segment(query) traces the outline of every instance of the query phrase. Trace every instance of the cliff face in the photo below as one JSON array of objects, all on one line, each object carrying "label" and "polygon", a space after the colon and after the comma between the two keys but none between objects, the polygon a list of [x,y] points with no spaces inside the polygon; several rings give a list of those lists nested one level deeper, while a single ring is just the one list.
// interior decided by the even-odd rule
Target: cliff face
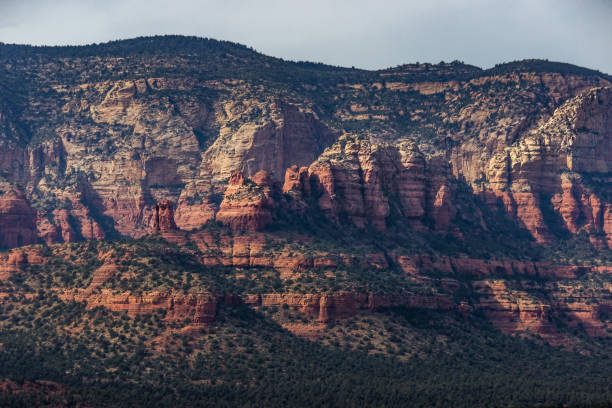
[{"label": "cliff face", "polygon": [[[452,230],[457,211],[454,176],[458,164],[451,158],[449,165],[442,156],[426,157],[413,142],[401,139],[393,143],[373,141],[368,138],[345,135],[307,167],[292,166],[285,170],[283,192],[295,199],[289,204],[278,198],[273,181],[281,170],[260,171],[261,183],[246,183],[249,173],[233,173],[218,210],[212,202],[193,205],[188,196],[197,194],[207,182],[207,195],[223,186],[216,183],[233,168],[229,167],[217,176],[208,163],[206,180],[202,179],[181,192],[178,201],[179,226],[189,229],[199,227],[213,217],[235,229],[261,230],[273,220],[274,207],[290,206],[294,211],[313,207],[325,213],[332,222],[348,221],[360,227],[368,224],[382,231],[395,219],[399,218],[415,225],[432,219],[436,230]],[[478,195],[493,207],[501,206],[509,216],[514,218],[541,243],[552,243],[556,239],[550,231],[550,226],[543,213],[550,206],[562,218],[566,228],[574,234],[583,229],[590,233],[592,243],[599,247],[607,245],[607,204],[594,193],[586,191],[581,184],[581,177],[607,172],[605,155],[609,114],[609,90],[605,87],[583,92],[568,101],[548,120],[491,157],[488,163],[480,155],[479,162],[486,164],[480,180],[470,180],[467,174],[459,174],[475,188]],[[149,217],[141,201],[142,212],[134,217],[143,219],[152,218],[155,224],[155,208]],[[61,234],[66,241],[71,239],[69,228],[61,228],[69,231]],[[103,235],[90,233],[81,235],[86,238]],[[159,174],[167,174],[167,169],[159,168]],[[269,163],[268,158],[253,162]],[[463,158],[463,166],[470,164]]]},{"label": "cliff face", "polygon": [[248,179],[240,172],[232,174],[228,182],[228,186],[216,217],[217,221],[228,225],[235,230],[251,230],[255,231],[264,229],[272,220],[272,208],[275,204],[271,196],[273,186],[270,180],[269,175],[265,170],[261,170],[254,175],[253,180]]},{"label": "cliff face", "polygon": [[418,227],[425,218],[432,219],[437,229],[446,229],[451,225],[456,213],[453,201],[454,195],[449,167],[437,156],[427,160],[414,144],[404,140],[393,143],[378,143],[350,135],[344,135],[320,156],[308,169],[291,168],[287,170],[283,191],[304,203],[298,207],[313,205],[333,222],[348,221],[361,228],[368,224],[383,232],[390,223],[404,222]]},{"label": "cliff face", "polygon": [[[454,224],[458,212],[457,183],[447,162],[439,156],[427,158],[421,153],[415,144],[405,140],[399,140],[393,143],[371,141],[367,138],[346,134],[330,147],[309,167],[294,166],[287,169],[282,189],[283,195],[276,194],[274,202],[277,209],[304,217],[311,211],[320,212],[332,223],[339,225],[349,224],[362,228],[369,226],[381,232],[387,231],[388,227],[401,225],[423,230],[427,224],[435,231],[456,231]],[[480,211],[473,203],[464,203],[463,215],[485,226]],[[221,207],[220,215],[228,204],[224,201]],[[230,192],[235,195],[234,189],[227,189],[226,196]]]},{"label": "cliff face", "polygon": [[[240,56],[207,60],[201,64],[189,64],[178,48],[175,55],[120,58],[106,56],[77,58],[72,56],[0,57],[7,68],[0,81],[11,92],[21,97],[0,100],[0,172],[9,182],[21,188],[37,212],[38,235],[48,242],[99,239],[117,234],[141,238],[155,226],[155,204],[167,199],[176,204],[176,224],[180,229],[193,230],[216,218],[231,175],[240,172],[248,179],[265,170],[271,180],[283,182],[289,167],[308,168],[308,183],[303,172],[296,176],[301,186],[286,184],[287,191],[304,191],[330,219],[386,230],[390,219],[403,218],[414,224],[430,218],[439,231],[453,230],[458,207],[454,197],[453,178],[467,183],[493,205],[499,203],[541,243],[556,241],[544,212],[552,204],[572,218],[568,194],[552,202],[550,197],[563,192],[559,172],[599,175],[607,172],[611,79],[604,74],[561,64],[526,61],[486,71],[460,64],[417,65],[376,72],[302,68],[283,63],[272,71],[264,70],[272,62],[263,57],[247,66]],[[595,245],[606,245],[606,197],[587,195],[598,218],[587,228]],[[349,130],[361,138],[333,145],[339,136]],[[570,231],[584,229],[583,220],[571,221]],[[119,73],[112,79],[96,66]],[[220,218],[233,211],[225,202]],[[303,201],[292,202],[296,210]]]},{"label": "cliff face", "polygon": [[248,295],[242,301],[254,308],[267,307],[280,307],[284,306],[298,311],[307,317],[321,323],[328,323],[334,320],[353,316],[365,310],[372,312],[382,308],[397,307],[401,306],[449,311],[455,309],[452,300],[446,296],[395,295],[351,293],[333,293],[331,294],[272,294]]},{"label": "cliff face", "polygon": [[[553,321],[561,321],[570,327],[575,328],[581,327],[588,335],[601,338],[609,337],[609,323],[601,316],[606,316],[612,308],[612,299],[608,288],[591,284],[598,279],[594,278],[590,285],[577,285],[564,282],[550,282],[546,284],[535,285],[524,282],[496,280],[478,281],[473,283],[475,289],[479,296],[479,300],[475,307],[481,310],[494,325],[507,333],[523,333],[527,331],[541,336],[554,344],[561,344],[569,337],[559,332]],[[547,297],[541,294],[548,293]]]},{"label": "cliff face", "polygon": [[[303,166],[312,163],[318,156],[335,138],[335,133],[317,119],[315,114],[306,107],[299,107],[276,100],[262,100],[244,99],[229,101],[219,108],[226,125],[221,127],[218,136],[211,147],[204,154],[200,171],[209,175],[213,182],[222,182],[235,172],[242,172],[249,178],[259,171],[266,171],[275,179],[280,179],[291,165]],[[256,123],[252,123],[254,118],[258,119]]]},{"label": "cliff face", "polygon": [[208,325],[215,319],[218,300],[213,295],[206,293],[185,295],[168,292],[154,292],[137,294],[123,293],[113,293],[109,291],[103,290],[100,294],[65,293],[60,296],[65,300],[72,300],[86,303],[88,308],[103,307],[116,312],[125,312],[132,317],[153,312],[163,308],[166,312],[164,319],[170,322],[183,322],[187,319],[192,327],[199,327]]},{"label": "cliff face", "polygon": [[[249,62],[229,52],[195,62],[179,48],[174,55],[141,55],[59,56],[31,50],[20,56],[0,55],[0,247],[9,248],[44,242],[49,245],[124,236],[139,238],[153,232],[192,251],[201,267],[237,269],[235,279],[273,279],[284,290],[229,293],[256,308],[285,305],[321,324],[360,312],[400,306],[427,307],[466,314],[478,309],[504,331],[536,333],[562,343],[552,322],[559,319],[597,336],[606,336],[609,290],[598,278],[609,273],[612,244],[612,81],[608,75],[562,64],[528,61],[504,65],[485,71],[460,64],[418,64],[373,72],[278,62],[255,54]],[[133,314],[164,307],[170,320],[191,319],[193,324],[210,323],[226,296],[211,290],[188,294],[170,290],[106,291],[109,280],[124,279],[122,264],[128,258],[96,264],[88,287],[65,296]],[[1,277],[7,278],[37,263],[12,252],[0,258]],[[412,291],[413,286],[436,287],[431,294]],[[363,288],[383,280],[380,291]]]},{"label": "cliff face", "polygon": [[154,219],[153,230],[156,232],[165,232],[177,230],[177,226],[175,222],[174,211],[172,203],[168,199],[156,204],[154,211]]},{"label": "cliff face", "polygon": [[[198,228],[214,217],[219,205],[215,197],[224,191],[227,178],[238,170],[250,178],[263,169],[277,178],[291,165],[310,164],[334,138],[334,133],[311,112],[296,106],[265,97],[246,99],[245,95],[254,93],[248,84],[229,81],[196,82],[188,79],[150,78],[140,80],[107,81],[54,87],[55,105],[45,105],[47,115],[59,116],[69,119],[49,130],[57,137],[24,148],[12,142],[13,134],[5,134],[7,140],[2,140],[2,152],[8,159],[2,162],[9,179],[23,186],[30,200],[37,203],[40,211],[49,222],[41,222],[39,235],[47,241],[103,238],[104,233],[95,217],[108,217],[112,222],[112,229],[123,235],[138,237],[147,233],[154,223],[155,203],[165,200],[177,202],[177,224],[186,229]],[[72,232],[66,227],[66,213],[55,214],[54,200],[69,208],[70,217],[77,218],[85,230]],[[224,94],[222,98],[201,98],[196,96],[203,92]],[[86,215],[83,207],[90,210]]]},{"label": "cliff face", "polygon": [[[593,244],[599,247],[607,245],[607,205],[604,198],[610,194],[603,175],[609,173],[610,129],[612,122],[612,88],[595,88],[583,92],[567,101],[555,111],[551,117],[538,127],[534,128],[512,145],[497,153],[488,164],[482,186],[483,194],[498,198],[501,204],[527,228],[539,242],[549,243],[557,239],[550,232],[550,226],[545,223],[543,212],[550,207],[562,219],[563,227],[573,234],[583,230],[588,233]],[[590,181],[590,188],[584,187],[584,181]]]},{"label": "cliff face", "polygon": [[5,192],[0,195],[0,246],[10,248],[37,243],[36,224],[36,212],[32,207],[24,194],[9,187],[9,191]]},{"label": "cliff face", "polygon": [[316,294],[265,294],[238,296],[213,295],[209,293],[185,294],[166,292],[153,292],[137,294],[125,293],[114,293],[104,289],[99,294],[65,293],[60,296],[65,300],[72,300],[86,303],[88,308],[104,307],[114,311],[125,312],[132,317],[153,312],[159,309],[165,310],[165,321],[183,322],[187,318],[192,326],[206,326],[215,320],[217,308],[221,305],[243,303],[255,309],[270,307],[284,307],[298,311],[305,317],[319,323],[329,323],[333,320],[350,317],[365,311],[375,312],[377,309],[402,306],[449,311],[453,310],[454,306],[450,298],[443,296],[411,296],[350,293]]},{"label": "cliff face", "polygon": [[[309,167],[308,176],[311,186],[310,194],[317,194],[317,207],[332,219],[338,221],[342,215],[361,228],[368,223],[380,230],[384,230],[392,209],[401,216],[410,219],[417,219],[424,215],[426,203],[425,159],[414,145],[408,142],[403,142],[396,144],[375,144],[345,135]],[[287,185],[284,190],[290,190],[291,186]],[[307,195],[308,191],[304,190],[301,195]]]}]

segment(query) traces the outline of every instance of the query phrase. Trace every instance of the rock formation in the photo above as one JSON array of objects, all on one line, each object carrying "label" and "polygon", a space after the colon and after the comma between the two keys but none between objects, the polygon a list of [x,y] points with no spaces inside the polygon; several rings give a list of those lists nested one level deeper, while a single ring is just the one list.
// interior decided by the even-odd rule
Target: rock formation
[{"label": "rock formation", "polygon": [[[591,235],[591,241],[600,248],[605,242],[597,235],[606,234],[604,217],[606,205],[598,195],[583,186],[583,178],[591,179],[609,171],[609,159],[612,119],[612,88],[594,88],[582,92],[556,109],[552,116],[538,127],[533,129],[522,138],[493,157],[485,173],[487,188],[491,189],[493,196],[502,197],[507,210],[527,228],[539,242],[546,243],[555,239],[544,219],[543,212],[549,206],[560,216],[566,229],[574,235],[583,229]],[[595,180],[595,184],[602,184],[602,180]],[[601,191],[607,195],[606,187]]]},{"label": "rock formation", "polygon": [[144,293],[136,295],[127,293],[117,294],[103,289],[99,294],[77,293],[66,293],[61,296],[65,299],[86,302],[89,309],[101,306],[114,311],[122,311],[133,317],[139,314],[147,314],[159,309],[166,309],[165,319],[169,321],[183,322],[186,318],[190,320],[192,326],[205,326],[211,323],[215,319],[218,300],[212,295],[207,293],[195,294],[178,294],[166,292],[158,292]]},{"label": "rock formation", "polygon": [[427,217],[431,217],[440,229],[447,228],[452,222],[456,211],[452,202],[454,193],[449,176],[449,169],[437,158],[427,161],[414,144],[406,141],[400,141],[394,144],[375,142],[352,135],[344,135],[321,155],[319,159],[307,169],[294,167],[287,169],[283,191],[293,197],[294,202],[303,201],[297,207],[302,208],[306,206],[306,202],[312,203],[330,219],[335,222],[348,221],[359,227],[364,227],[368,224],[381,231],[386,230],[388,223],[396,222],[419,223]]},{"label": "rock formation", "polygon": [[174,212],[172,203],[168,200],[164,200],[156,204],[154,211],[154,217],[153,230],[156,232],[166,232],[173,231],[177,230],[177,226],[175,222],[174,216]]},{"label": "rock formation", "polygon": [[266,171],[262,170],[254,175],[252,180],[248,179],[240,172],[232,174],[229,180],[227,189],[219,210],[216,216],[217,221],[229,226],[234,230],[249,230],[254,231],[261,230],[272,221],[272,209],[275,204],[271,196],[272,192],[273,186]]},{"label": "rock formation", "polygon": [[[191,64],[169,56],[149,61],[144,57],[125,59],[99,55],[96,63],[122,75],[110,78],[69,54],[60,59],[69,72],[59,75],[55,56],[44,62],[31,57],[26,65],[7,62],[6,88],[21,95],[22,89],[45,89],[35,97],[24,94],[11,103],[0,99],[0,173],[12,184],[18,186],[37,211],[38,234],[46,242],[100,239],[110,234],[138,237],[148,234],[155,217],[155,203],[167,200],[176,203],[176,223],[182,230],[196,230],[212,219],[239,218],[237,203],[222,202],[229,177],[238,172],[251,179],[260,171],[267,171],[271,180],[285,182],[285,192],[295,200],[281,205],[302,212],[313,203],[331,219],[383,231],[399,217],[414,225],[425,223],[440,231],[456,231],[454,219],[462,214],[454,196],[455,182],[466,183],[495,207],[499,204],[541,243],[554,243],[557,226],[548,225],[547,207],[562,208],[550,199],[564,190],[559,175],[567,171],[585,176],[580,183],[595,176],[599,185],[608,168],[611,77],[576,67],[529,61],[505,65],[489,71],[458,64],[419,65],[378,72],[349,72],[338,84],[334,73],[322,68],[320,80],[311,82],[296,74],[290,86],[264,74],[258,81],[209,77],[227,67]],[[591,224],[569,225],[572,231],[587,230],[594,245],[607,245],[605,197],[586,188],[585,194],[602,215]],[[239,228],[261,228],[269,222],[267,204],[256,200],[244,209],[253,212],[253,205],[262,209],[232,224]],[[346,128],[356,135],[334,144]],[[27,78],[28,84],[13,82],[9,78]],[[18,244],[13,238],[4,238],[10,246]],[[289,74],[296,67],[283,65]],[[240,68],[249,73],[250,64]]]},{"label": "rock formation", "polygon": [[[253,306],[282,305],[297,309],[318,325],[364,310],[395,306],[426,307],[457,311],[467,317],[472,310],[484,313],[503,331],[535,333],[559,340],[549,321],[571,315],[568,326],[581,325],[592,335],[607,336],[610,288],[596,276],[611,272],[604,251],[612,248],[612,77],[578,67],[542,61],[522,61],[484,70],[462,64],[415,64],[382,71],[351,70],[287,63],[252,53],[248,59],[229,45],[222,58],[185,59],[192,51],[154,55],[97,55],[78,57],[61,49],[44,55],[26,47],[17,64],[10,53],[0,53],[2,71],[0,101],[0,248],[13,248],[44,241],[53,252],[55,244],[120,236],[139,238],[153,231],[172,243],[187,244],[202,265],[271,272],[283,283],[315,270],[331,276],[348,267],[383,274],[397,273],[416,285],[434,282],[445,294],[321,290],[317,293],[229,294]],[[119,273],[121,262],[101,258],[87,287],[70,295],[89,303],[134,314],[165,307],[168,320],[190,319],[195,326],[213,320],[218,302],[230,301],[222,294],[165,292],[109,293],[103,284]],[[306,226],[331,228],[377,244],[352,247],[290,229],[298,218]],[[11,252],[0,255],[0,278],[5,279],[36,264],[27,255]],[[541,248],[576,242],[595,260],[554,259]],[[394,242],[394,250],[377,248],[382,241]],[[454,301],[453,296],[467,292],[474,296]],[[212,219],[229,228],[215,228]]]},{"label": "rock formation", "polygon": [[0,280],[8,278],[14,274],[21,272],[22,266],[29,265],[41,265],[47,261],[38,248],[34,247],[28,247],[26,248],[20,248],[14,249],[7,253],[0,255]]},{"label": "rock formation", "polygon": [[10,248],[37,243],[36,212],[31,206],[25,195],[17,190],[11,189],[0,195],[0,247]]}]

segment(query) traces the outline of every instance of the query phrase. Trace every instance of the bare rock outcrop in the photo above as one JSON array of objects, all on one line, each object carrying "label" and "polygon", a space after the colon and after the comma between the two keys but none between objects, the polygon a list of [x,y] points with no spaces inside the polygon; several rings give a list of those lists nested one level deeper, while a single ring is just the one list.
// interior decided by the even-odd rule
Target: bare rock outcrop
[{"label": "bare rock outcrop", "polygon": [[174,213],[173,204],[168,200],[164,200],[156,204],[154,211],[154,217],[153,230],[156,232],[165,232],[174,231],[178,229],[174,218]]},{"label": "bare rock outcrop", "polygon": [[0,279],[6,279],[13,275],[13,274],[21,272],[23,265],[41,265],[48,261],[42,254],[39,248],[35,247],[25,247],[23,248],[16,248],[7,253],[0,255]]},{"label": "bare rock outcrop", "polygon": [[[205,153],[200,171],[211,175],[212,182],[221,182],[237,172],[241,172],[247,177],[253,177],[258,171],[265,170],[275,179],[280,179],[284,176],[285,170],[293,165],[306,166],[313,162],[324,149],[335,140],[336,134],[318,119],[312,111],[305,107],[298,107],[278,100],[256,99],[248,97],[239,101],[235,100],[224,104],[220,113],[232,126],[221,127],[219,137]],[[255,122],[251,119],[256,114],[259,120]]]},{"label": "bare rock outcrop", "polygon": [[183,322],[188,318],[192,326],[205,326],[214,321],[216,314],[218,299],[210,293],[187,294],[167,292],[151,292],[136,294],[128,293],[115,293],[103,288],[100,293],[92,294],[84,292],[65,293],[60,296],[64,299],[85,302],[90,309],[101,306],[114,311],[123,311],[132,317],[141,314],[150,313],[159,309],[166,309],[165,319],[169,321]]},{"label": "bare rock outcrop", "polygon": [[550,118],[528,132],[521,138],[492,157],[485,172],[486,190],[490,189],[491,195],[500,198],[509,213],[528,229],[539,243],[549,243],[555,240],[544,218],[543,211],[550,206],[561,218],[566,229],[573,235],[583,229],[591,234],[591,240],[597,246],[604,245],[603,239],[592,234],[604,232],[604,217],[606,205],[601,198],[584,188],[581,174],[596,175],[605,174],[610,171],[609,157],[612,150],[610,129],[612,125],[612,88],[594,88],[583,91],[557,108]]},{"label": "bare rock outcrop", "polygon": [[267,172],[262,170],[254,175],[252,180],[248,179],[240,172],[232,174],[229,180],[227,189],[222,203],[216,217],[217,221],[229,226],[234,230],[245,230],[254,231],[261,230],[272,221],[272,209],[275,204],[271,196],[273,187]]},{"label": "bare rock outcrop", "polygon": [[279,307],[284,306],[299,311],[307,317],[320,323],[328,323],[333,320],[350,317],[365,311],[374,311],[378,309],[402,306],[447,311],[453,310],[454,306],[451,298],[445,295],[389,294],[382,294],[342,292],[334,293],[312,294],[296,294],[298,293],[248,295],[243,298],[244,303],[256,308],[274,306]]},{"label": "bare rock outcrop", "polygon": [[37,213],[31,206],[26,196],[21,192],[12,188],[8,188],[8,191],[5,191],[0,194],[0,247],[11,248],[36,243],[38,239],[36,225]]},{"label": "bare rock outcrop", "polygon": [[445,229],[451,224],[456,212],[453,202],[454,192],[450,179],[450,168],[439,159],[427,161],[414,144],[406,141],[396,143],[372,142],[365,138],[352,135],[344,135],[321,155],[308,169],[294,167],[287,169],[283,191],[293,198],[293,208],[304,208],[306,204],[315,206],[331,220],[337,223],[348,221],[359,227],[364,227],[368,224],[381,231],[386,230],[389,222],[403,222],[419,224],[427,217],[432,217],[439,229]]}]

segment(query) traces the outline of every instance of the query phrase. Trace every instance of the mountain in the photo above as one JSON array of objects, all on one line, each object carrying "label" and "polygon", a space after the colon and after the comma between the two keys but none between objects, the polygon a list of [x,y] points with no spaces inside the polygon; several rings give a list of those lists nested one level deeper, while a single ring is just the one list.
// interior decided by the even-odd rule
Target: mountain
[{"label": "mountain", "polygon": [[456,406],[609,404],[612,294],[612,76],[564,63],[534,60],[505,63],[486,70],[462,63],[408,64],[375,72],[266,57],[240,44],[192,37],[161,36],[74,47],[40,47],[0,44],[0,247],[0,329],[0,401],[7,405],[197,405],[317,405],[451,405]]}]

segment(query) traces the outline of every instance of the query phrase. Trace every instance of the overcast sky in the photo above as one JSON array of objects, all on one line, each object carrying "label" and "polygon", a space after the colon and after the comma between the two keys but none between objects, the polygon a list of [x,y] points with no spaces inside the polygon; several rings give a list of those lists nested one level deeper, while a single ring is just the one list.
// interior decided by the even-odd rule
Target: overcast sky
[{"label": "overcast sky", "polygon": [[287,59],[317,61],[337,65],[375,69],[411,62],[433,62],[459,60],[486,68],[496,63],[527,58],[544,58],[571,63],[612,73],[612,0],[380,0],[376,1],[352,0],[94,0],[0,0],[0,41],[7,43],[51,44],[83,44],[157,34],[186,34],[234,41],[251,46],[263,53]]}]

